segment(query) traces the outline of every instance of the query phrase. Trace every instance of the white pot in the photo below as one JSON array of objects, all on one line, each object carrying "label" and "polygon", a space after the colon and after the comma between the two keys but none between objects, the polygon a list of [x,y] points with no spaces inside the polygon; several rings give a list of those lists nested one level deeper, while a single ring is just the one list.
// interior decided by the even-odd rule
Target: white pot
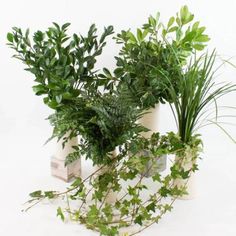
[{"label": "white pot", "polygon": [[[61,160],[65,161],[67,156],[71,153],[75,151],[73,148],[73,146],[77,146],[78,144],[78,138],[76,137],[71,138],[73,139],[68,140],[68,142],[66,142],[64,148],[63,147],[63,141],[64,141],[62,137],[56,144],[56,147],[54,156],[59,160]],[[69,136],[67,135],[69,134],[65,135],[65,137]]]},{"label": "white pot", "polygon": [[152,108],[146,111],[149,113],[145,114],[142,118],[140,118],[138,122],[143,126],[151,130],[148,132],[142,133],[143,137],[148,138],[150,138],[153,132],[159,132],[160,113],[160,103],[156,104],[155,108]]},{"label": "white pot", "polygon": [[[174,186],[180,187],[184,186],[186,188],[187,194],[185,194],[182,196],[178,197],[178,199],[187,200],[191,200],[195,198],[196,196],[196,182],[195,174],[194,172],[190,172],[190,177],[187,179],[175,179],[174,182]],[[182,164],[182,168],[183,167],[185,171],[187,171],[191,169],[195,161],[192,160],[190,156],[189,160],[185,160]],[[177,157],[176,160],[178,159]]]},{"label": "white pot", "polygon": [[[66,158],[70,153],[74,152],[73,146],[79,145],[78,144],[78,139],[79,138],[75,137],[66,142],[63,149],[63,138],[59,140],[56,144],[55,154],[52,156],[51,163],[51,171],[52,175],[63,180],[67,182],[71,180],[72,178],[81,176],[81,159],[79,159],[70,164],[66,166],[65,167],[65,162]],[[66,137],[70,134],[66,134],[65,137]]]},{"label": "white pot", "polygon": [[[150,138],[153,133],[159,132],[160,122],[160,105],[159,103],[155,105],[155,108],[152,108],[146,111],[148,113],[141,118],[140,118],[138,122],[143,126],[149,129],[150,131],[141,133],[143,134],[141,135],[146,138]],[[150,170],[145,172],[144,176],[149,177],[156,173],[157,172],[161,172],[165,170],[166,168],[166,156],[164,155],[165,156],[157,157],[156,156],[157,168],[150,169],[150,167],[151,163],[149,163],[148,162],[146,170]],[[144,152],[147,152],[145,149]]]},{"label": "white pot", "polygon": [[[94,172],[96,171],[95,177],[96,177],[105,173],[109,170],[110,166],[105,166],[99,165],[95,165],[94,168]],[[110,190],[107,195],[105,201],[106,203],[111,204],[115,203],[117,199],[117,192],[115,192],[111,190]],[[117,154],[117,152],[115,149],[112,153],[113,158],[115,158]],[[100,170],[99,170],[101,167],[103,168]],[[109,189],[109,185],[107,188]]]}]

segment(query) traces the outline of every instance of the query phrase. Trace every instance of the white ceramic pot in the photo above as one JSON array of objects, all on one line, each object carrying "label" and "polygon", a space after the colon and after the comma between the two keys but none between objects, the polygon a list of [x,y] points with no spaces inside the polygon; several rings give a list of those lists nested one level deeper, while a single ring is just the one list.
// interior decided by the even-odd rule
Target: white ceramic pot
[{"label": "white ceramic pot", "polygon": [[[95,165],[94,168],[94,172],[97,171],[95,175],[95,177],[96,177],[105,173],[109,170],[110,167],[109,166],[105,166],[99,165]],[[115,192],[111,190],[110,190],[107,195],[105,201],[106,203],[111,204],[115,203],[117,198],[117,192]],[[115,158],[117,154],[117,152],[115,149],[112,153],[113,158]],[[103,168],[100,170],[99,170],[101,167]],[[109,189],[109,185],[107,188]]]},{"label": "white ceramic pot", "polygon": [[[63,147],[63,138],[62,138],[56,143],[56,147],[54,156],[59,160],[61,160],[65,161],[65,160],[68,155],[69,154],[73,152],[74,152],[73,146],[77,146],[78,144],[78,139],[79,138],[75,137],[71,139],[66,142],[64,148]],[[65,137],[66,137],[69,135],[67,134]]]},{"label": "white ceramic pot", "polygon": [[[52,156],[51,163],[51,171],[52,175],[63,180],[67,182],[71,180],[71,179],[75,177],[79,177],[81,174],[81,159],[79,159],[70,164],[66,166],[65,167],[65,162],[66,158],[70,153],[74,152],[73,146],[79,145],[78,144],[78,139],[79,138],[75,137],[66,142],[63,149],[63,138],[59,140],[56,144],[56,149],[54,155]],[[64,136],[67,138],[68,134]]]},{"label": "white ceramic pot", "polygon": [[[191,200],[195,198],[196,194],[196,185],[195,181],[196,181],[195,177],[195,173],[194,172],[190,172],[190,177],[187,179],[175,179],[174,182],[174,186],[180,187],[184,186],[186,189],[187,193],[180,197],[178,197],[178,199],[187,200]],[[182,164],[182,168],[183,167],[185,171],[187,171],[191,169],[195,161],[194,162],[190,156],[189,159],[190,160],[184,160]],[[178,158],[175,159],[178,160]]]},{"label": "white ceramic pot", "polygon": [[[143,134],[141,135],[146,138],[150,138],[153,132],[159,132],[160,114],[160,103],[156,104],[155,108],[150,108],[152,109],[147,110],[147,114],[146,114],[141,118],[140,118],[138,122],[143,126],[149,129],[150,131],[141,133]],[[144,174],[145,177],[149,177],[156,173],[157,172],[161,172],[165,170],[166,168],[166,159],[167,159],[165,155],[156,158],[156,162],[157,166],[155,167],[150,169],[150,167],[152,164],[151,162],[147,164],[147,166],[146,170]],[[144,152],[147,152],[145,149]]]}]

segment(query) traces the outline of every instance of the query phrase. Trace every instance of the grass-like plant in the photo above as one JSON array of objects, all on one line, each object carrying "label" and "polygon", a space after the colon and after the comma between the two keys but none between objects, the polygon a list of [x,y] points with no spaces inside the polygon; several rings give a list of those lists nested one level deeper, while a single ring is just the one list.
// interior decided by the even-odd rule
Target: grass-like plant
[{"label": "grass-like plant", "polygon": [[218,111],[218,107],[217,103],[218,99],[227,94],[236,90],[235,84],[227,83],[217,83],[215,75],[216,69],[215,70],[216,52],[214,51],[210,54],[206,53],[198,58],[195,56],[186,68],[179,83],[178,90],[175,89],[169,78],[165,76],[167,86],[166,88],[171,96],[172,104],[170,104],[178,129],[178,132],[181,138],[184,143],[188,143],[200,126],[205,122],[210,122],[206,117],[208,110],[211,105],[215,106],[215,113],[217,118]]}]

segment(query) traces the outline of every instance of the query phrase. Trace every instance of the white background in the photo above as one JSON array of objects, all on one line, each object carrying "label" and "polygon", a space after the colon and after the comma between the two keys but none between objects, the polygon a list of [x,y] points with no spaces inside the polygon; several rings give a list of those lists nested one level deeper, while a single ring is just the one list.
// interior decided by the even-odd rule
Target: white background
[{"label": "white background", "polygon": [[[95,22],[101,30],[103,26],[114,25],[116,32],[124,29],[140,27],[146,20],[149,15],[160,11],[163,21],[176,13],[182,5],[187,4],[196,17],[203,25],[207,26],[207,33],[211,36],[210,48],[217,48],[218,53],[226,58],[236,56],[236,1],[232,0],[222,1],[215,1],[147,0],[91,1],[67,0],[20,0],[9,1],[3,0],[0,4],[0,123],[0,215],[0,235],[10,236],[17,235],[31,236],[78,235],[97,235],[81,226],[72,224],[63,224],[55,217],[55,206],[44,204],[33,209],[27,214],[20,212],[23,202],[27,200],[27,194],[38,189],[62,189],[66,187],[64,183],[50,176],[49,159],[54,149],[54,143],[43,146],[44,141],[51,135],[51,128],[45,119],[51,112],[42,102],[42,98],[34,96],[32,91],[33,79],[32,75],[24,71],[21,63],[11,58],[12,52],[6,45],[6,34],[14,26],[29,28],[33,31],[39,29],[45,30],[54,21],[59,23],[72,22],[71,32],[85,33],[90,25]],[[198,196],[192,201],[177,201],[173,212],[165,216],[162,221],[145,232],[141,235],[184,236],[223,236],[236,236],[236,145],[228,139],[215,125],[201,130],[205,144],[205,148],[198,175],[197,182]],[[111,68],[115,65],[113,57],[117,52],[119,48],[110,42],[97,66]],[[174,124],[168,107],[162,107],[161,120],[161,131],[166,131],[174,128]],[[218,81],[236,81],[236,69],[224,66],[218,75]],[[221,102],[225,105],[236,106],[236,94],[232,94]],[[227,126],[227,130],[236,139],[236,126]],[[234,118],[229,121],[236,123]],[[230,114],[229,110],[224,114]]]}]

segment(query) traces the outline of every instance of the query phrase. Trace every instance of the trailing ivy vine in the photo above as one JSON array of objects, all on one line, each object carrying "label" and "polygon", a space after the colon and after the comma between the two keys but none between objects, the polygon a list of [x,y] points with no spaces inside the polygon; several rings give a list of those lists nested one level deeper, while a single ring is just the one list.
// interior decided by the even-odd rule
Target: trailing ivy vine
[{"label": "trailing ivy vine", "polygon": [[[109,165],[101,165],[99,169],[84,179],[80,178],[76,179],[67,190],[63,192],[51,191],[36,191],[30,194],[31,198],[28,203],[31,205],[25,210],[27,210],[44,199],[53,199],[60,198],[64,199],[66,206],[58,208],[57,214],[63,221],[67,218],[85,225],[89,229],[97,231],[102,235],[113,236],[119,235],[122,231],[126,235],[133,235],[137,234],[153,224],[158,223],[161,218],[166,212],[171,211],[175,199],[187,193],[185,186],[177,186],[173,183],[175,179],[188,179],[193,172],[197,170],[197,164],[193,164],[187,171],[182,166],[182,162],[191,156],[194,163],[198,156],[201,149],[201,141],[197,136],[192,138],[188,145],[182,142],[178,136],[171,132],[161,137],[159,133],[154,133],[150,139],[146,139],[140,136],[128,141],[123,145],[119,147],[119,152]],[[156,162],[156,157],[164,154],[175,155],[181,157],[178,161],[173,162],[167,174],[163,176],[159,173],[157,173],[147,180],[142,174],[146,167],[147,162],[151,160],[153,166]],[[111,192],[116,194],[116,198],[114,202],[107,201]],[[151,155],[145,156],[145,154],[140,156],[140,152],[145,149],[151,151]],[[105,168],[105,171],[101,174],[96,174]],[[130,227],[135,225],[138,226],[131,230]]]}]

